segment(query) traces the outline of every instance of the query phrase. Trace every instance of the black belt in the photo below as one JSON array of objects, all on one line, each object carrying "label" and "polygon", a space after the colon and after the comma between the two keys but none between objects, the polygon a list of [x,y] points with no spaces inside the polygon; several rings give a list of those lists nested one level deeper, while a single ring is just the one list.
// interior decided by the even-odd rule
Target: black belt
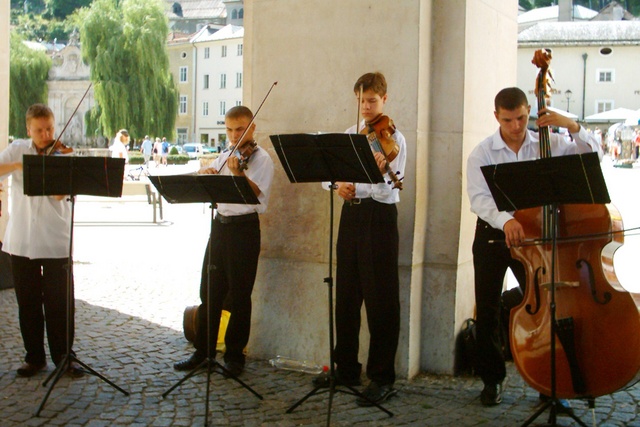
[{"label": "black belt", "polygon": [[372,197],[367,197],[369,198],[354,198],[348,201],[345,201],[345,205],[352,206],[366,204],[370,204],[376,202]]},{"label": "black belt", "polygon": [[259,221],[259,217],[258,213],[254,212],[248,214],[233,216],[225,216],[219,213],[216,214],[215,220],[223,224],[241,223],[246,222],[250,222]]}]

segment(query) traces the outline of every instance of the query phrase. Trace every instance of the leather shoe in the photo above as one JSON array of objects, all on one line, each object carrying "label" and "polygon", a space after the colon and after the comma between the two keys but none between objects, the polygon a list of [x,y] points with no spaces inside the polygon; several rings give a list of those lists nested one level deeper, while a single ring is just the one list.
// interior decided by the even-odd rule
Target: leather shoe
[{"label": "leather shoe", "polygon": [[[360,386],[361,382],[359,378],[345,378],[340,375],[338,371],[335,371],[335,386],[352,386],[350,387]],[[330,387],[330,376],[329,372],[324,372],[320,374],[313,378],[312,382],[315,388],[316,387],[326,388]]]},{"label": "leather shoe", "polygon": [[174,369],[180,371],[189,371],[194,369],[198,367],[205,359],[205,357],[196,356],[195,352],[192,356],[187,359],[181,361],[174,364]]},{"label": "leather shoe", "polygon": [[481,403],[485,406],[494,406],[499,404],[502,400],[502,383],[496,384],[485,384],[480,396]]},{"label": "leather shoe", "polygon": [[244,364],[234,361],[225,361],[224,367],[227,369],[222,371],[224,376],[227,377],[231,376],[236,377],[240,376],[242,373],[244,369]]},{"label": "leather shoe", "polygon": [[46,363],[38,364],[33,364],[25,362],[21,367],[17,369],[17,375],[21,377],[31,377],[37,374],[37,373],[46,369]]},{"label": "leather shoe", "polygon": [[397,390],[393,388],[393,384],[380,385],[373,381],[365,388],[362,393],[363,397],[359,397],[356,399],[356,403],[358,406],[365,407],[373,406],[375,404],[379,404],[385,401],[392,396],[397,395]]},{"label": "leather shoe", "polygon": [[84,376],[85,372],[78,363],[74,362],[71,362],[67,368],[66,373],[69,376],[73,378],[80,378]]}]

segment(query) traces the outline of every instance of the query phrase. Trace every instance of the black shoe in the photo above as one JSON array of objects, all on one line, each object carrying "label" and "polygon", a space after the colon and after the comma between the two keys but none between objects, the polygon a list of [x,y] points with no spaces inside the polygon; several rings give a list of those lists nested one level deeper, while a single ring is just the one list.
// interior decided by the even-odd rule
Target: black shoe
[{"label": "black shoe", "polygon": [[17,369],[17,375],[21,377],[31,377],[37,374],[37,373],[46,369],[46,362],[39,364],[33,364],[25,362],[21,367]]},{"label": "black shoe", "polygon": [[485,384],[480,396],[481,403],[485,406],[494,406],[499,404],[502,400],[502,383],[496,384]]},{"label": "black shoe", "polygon": [[375,404],[379,404],[385,401],[393,395],[397,394],[397,390],[393,388],[393,384],[380,385],[373,381],[363,390],[362,395],[365,397],[359,397],[356,399],[356,403],[358,406],[365,407],[373,406],[375,402]]},{"label": "black shoe", "polygon": [[[345,378],[338,373],[338,371],[335,371],[335,386],[349,386],[353,387],[362,385],[359,377],[349,378]],[[312,383],[314,387],[326,388],[330,387],[330,372],[323,372],[312,379]]]},{"label": "black shoe", "polygon": [[230,376],[237,377],[241,375],[244,370],[244,364],[234,361],[226,361],[224,366],[226,370],[222,371],[224,376],[228,377]]},{"label": "black shoe", "polygon": [[174,369],[180,371],[189,371],[194,369],[200,365],[205,359],[205,357],[198,356],[195,352],[191,357],[182,361],[178,362],[174,364]]},{"label": "black shoe", "polygon": [[85,372],[78,363],[74,362],[71,362],[67,368],[66,373],[69,376],[73,378],[80,378],[84,376]]}]

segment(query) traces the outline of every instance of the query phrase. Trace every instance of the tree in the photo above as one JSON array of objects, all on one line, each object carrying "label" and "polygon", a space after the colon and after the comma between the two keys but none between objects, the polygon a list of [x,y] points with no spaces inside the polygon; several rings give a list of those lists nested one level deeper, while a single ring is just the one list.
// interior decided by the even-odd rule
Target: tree
[{"label": "tree", "polygon": [[20,36],[12,31],[10,38],[10,101],[9,124],[9,133],[15,137],[26,137],[26,124],[25,115],[29,106],[35,103],[47,103],[48,95],[47,79],[51,64],[51,60],[44,52],[34,50],[26,46]]},{"label": "tree", "polygon": [[76,15],[77,22],[81,22],[80,36],[83,59],[90,65],[95,99],[100,108],[91,114],[97,118],[98,128],[106,135],[113,135],[119,128],[127,128],[134,137],[146,134],[173,137],[178,105],[178,90],[169,69],[169,62],[166,50],[166,41],[168,33],[168,23],[161,0],[95,0],[90,8]]}]

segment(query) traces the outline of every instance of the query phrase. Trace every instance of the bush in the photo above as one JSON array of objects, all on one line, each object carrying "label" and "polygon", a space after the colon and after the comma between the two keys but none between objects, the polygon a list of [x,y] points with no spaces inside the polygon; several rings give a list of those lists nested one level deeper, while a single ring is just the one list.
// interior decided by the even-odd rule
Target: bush
[{"label": "bush", "polygon": [[189,161],[189,156],[185,154],[169,154],[167,157],[167,164],[182,165],[187,164]]},{"label": "bush", "polygon": [[129,164],[132,165],[140,165],[144,163],[144,157],[141,152],[134,151],[130,151],[128,152],[129,160]]}]

